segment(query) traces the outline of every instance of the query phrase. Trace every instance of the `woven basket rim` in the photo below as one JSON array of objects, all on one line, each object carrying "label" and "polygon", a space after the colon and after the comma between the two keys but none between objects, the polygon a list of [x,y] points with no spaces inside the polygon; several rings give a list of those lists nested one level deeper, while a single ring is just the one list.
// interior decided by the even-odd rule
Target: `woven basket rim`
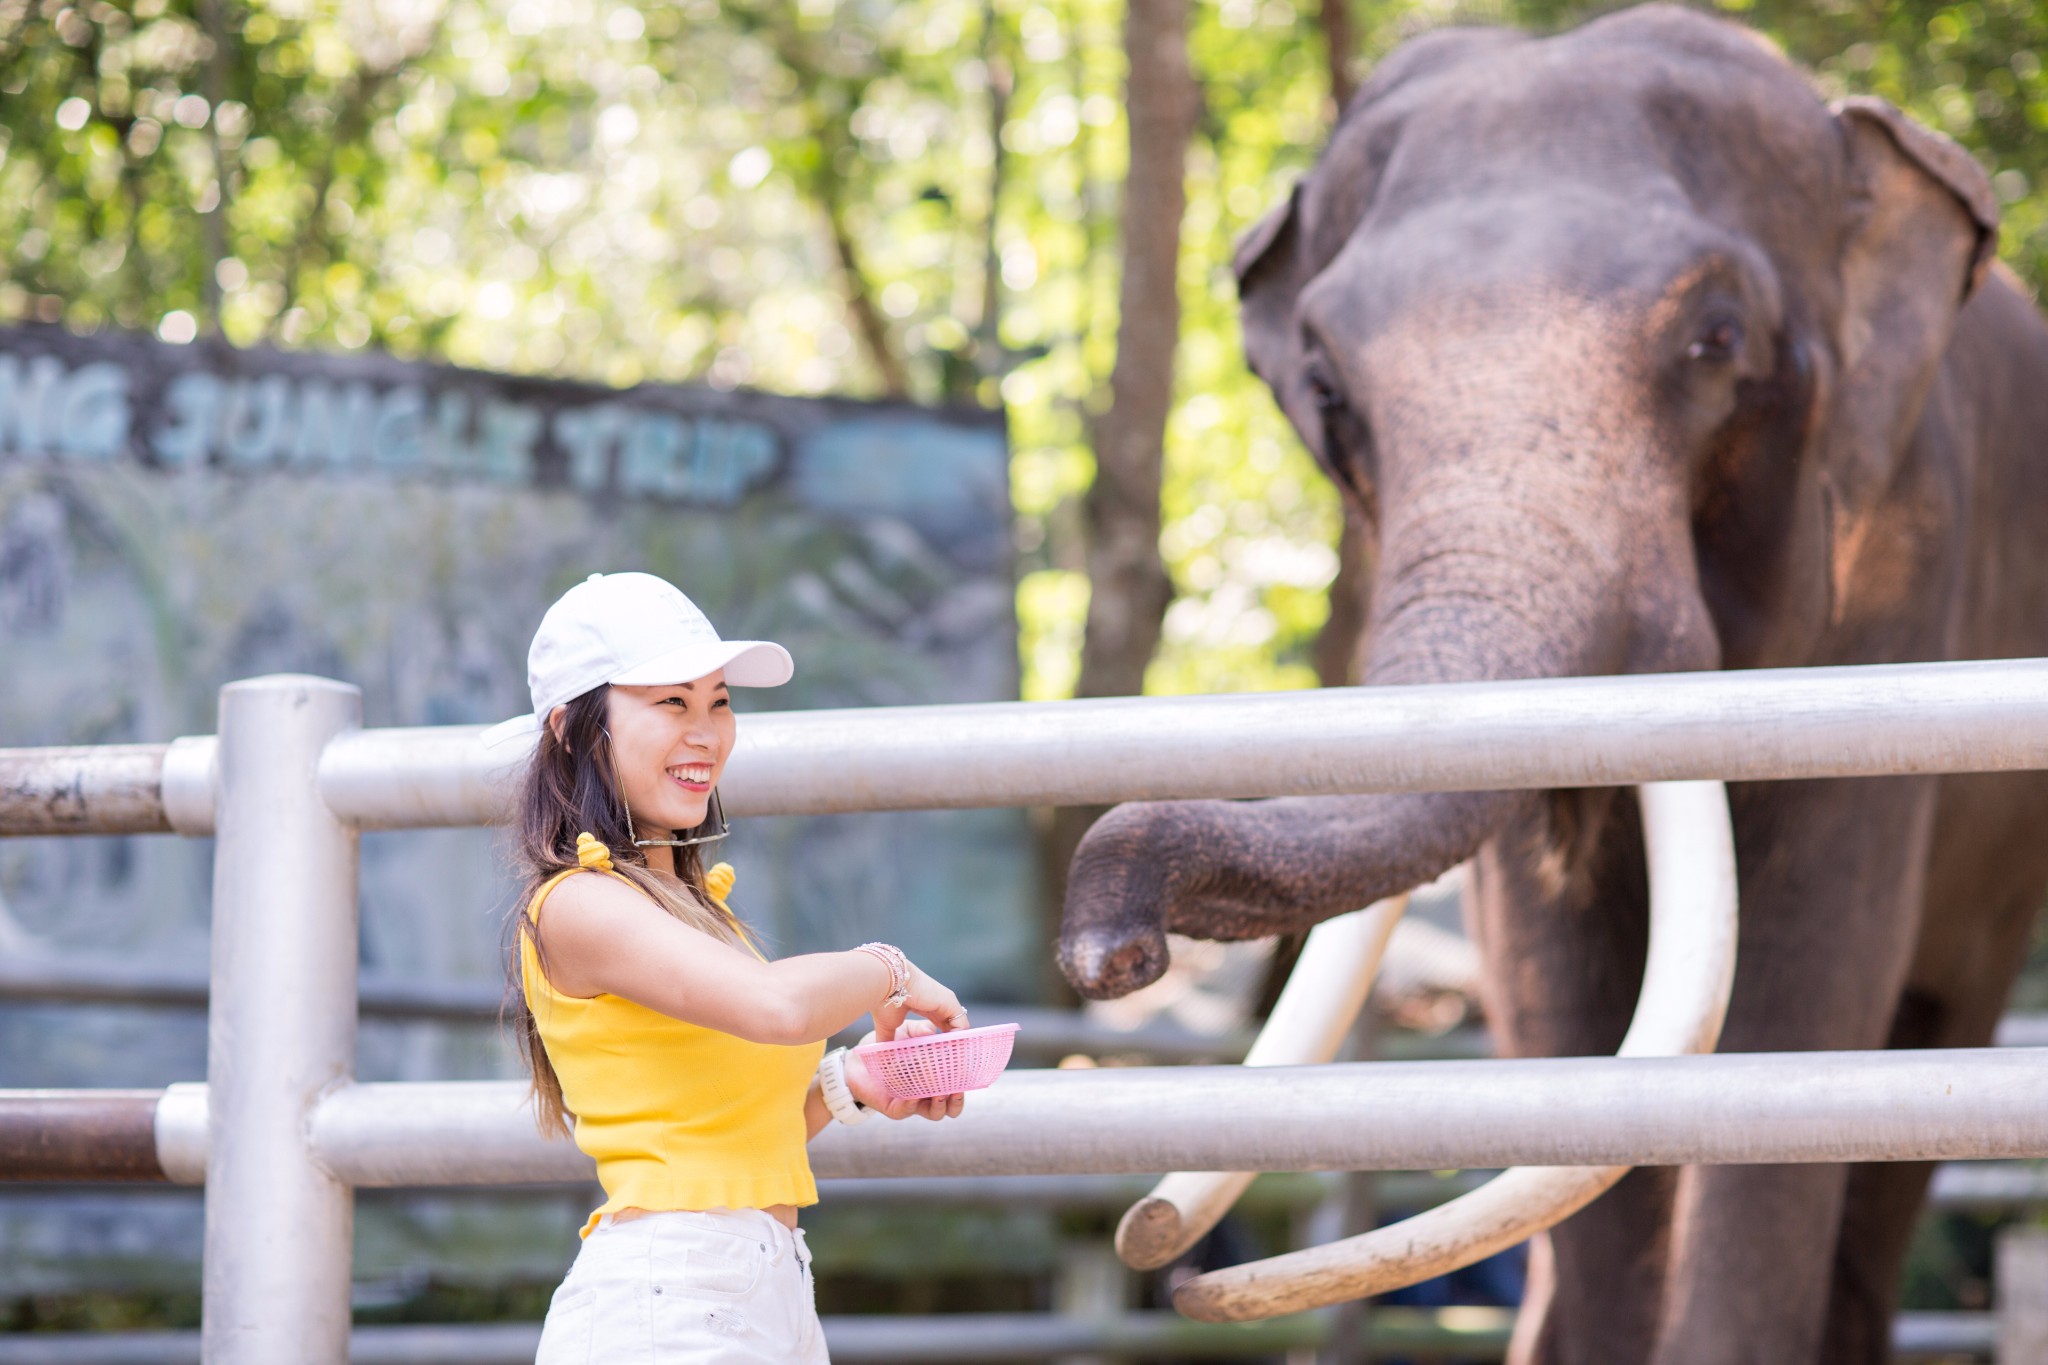
[{"label": "woven basket rim", "polygon": [[864,1054],[894,1052],[948,1045],[958,1040],[1017,1032],[1022,1026],[1013,1022],[980,1026],[904,1039],[860,1044],[856,1049]]}]

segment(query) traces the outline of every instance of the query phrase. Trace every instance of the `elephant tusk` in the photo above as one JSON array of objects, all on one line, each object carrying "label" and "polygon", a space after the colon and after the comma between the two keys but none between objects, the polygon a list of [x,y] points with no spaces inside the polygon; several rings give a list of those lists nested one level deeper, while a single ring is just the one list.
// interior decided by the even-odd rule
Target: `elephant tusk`
[{"label": "elephant tusk", "polygon": [[[1333,1060],[1369,994],[1392,931],[1405,910],[1409,896],[1405,893],[1320,923],[1312,929],[1278,1000],[1244,1060],[1247,1066],[1320,1064]],[[1118,1257],[1134,1269],[1150,1269],[1169,1264],[1210,1230],[1234,1204],[1255,1177],[1249,1172],[1179,1172],[1165,1175],[1150,1194],[1127,1210],[1116,1231]]]},{"label": "elephant tusk", "polygon": [[[1203,1321],[1239,1321],[1270,1317],[1390,1291],[1471,1264],[1549,1228],[1591,1202],[1626,1174],[1628,1167],[1511,1169],[1468,1195],[1403,1222],[1344,1240],[1197,1276],[1179,1287],[1174,1304],[1185,1315]],[[1719,782],[1674,782],[1639,787],[1650,882],[1650,932],[1645,973],[1636,1012],[1618,1055],[1644,1057],[1709,1052],[1718,1040],[1733,983],[1737,938],[1737,888],[1734,846],[1724,787]]]}]

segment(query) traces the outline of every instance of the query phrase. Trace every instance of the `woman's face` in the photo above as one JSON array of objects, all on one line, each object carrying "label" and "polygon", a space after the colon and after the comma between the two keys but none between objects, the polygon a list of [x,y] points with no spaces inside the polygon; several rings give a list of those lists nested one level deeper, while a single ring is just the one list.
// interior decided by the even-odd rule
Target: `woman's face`
[{"label": "woman's face", "polygon": [[668,831],[694,828],[706,820],[710,792],[718,782],[735,738],[735,722],[722,669],[688,683],[657,686],[611,686],[608,701],[608,724],[617,769],[639,838],[667,837]]}]

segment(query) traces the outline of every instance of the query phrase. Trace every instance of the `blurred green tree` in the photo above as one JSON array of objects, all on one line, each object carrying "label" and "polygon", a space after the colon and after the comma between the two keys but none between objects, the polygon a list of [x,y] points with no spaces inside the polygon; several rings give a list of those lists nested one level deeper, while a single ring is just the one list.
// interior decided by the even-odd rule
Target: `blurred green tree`
[{"label": "blurred green tree", "polygon": [[[1072,694],[1089,604],[1087,502],[1118,349],[1122,196],[1129,172],[1122,4],[1101,0],[0,0],[0,318],[153,329],[174,341],[215,328],[237,343],[361,349],[625,384],[652,378],[1006,404],[1011,416],[1025,694]],[[1160,547],[1174,590],[1144,682],[1154,693],[1304,686],[1345,677],[1360,618],[1358,544],[1342,537],[1339,505],[1240,358],[1230,246],[1315,158],[1334,108],[1333,91],[1420,27],[1470,20],[1559,28],[1607,6],[1524,0],[1452,6],[1420,0],[1208,0],[1190,7],[1186,48],[1202,100],[1187,146],[1177,272],[1181,319],[1160,497]],[[2048,89],[2037,54],[2044,29],[2032,0],[1894,3],[1720,0],[1813,68],[1822,91],[1881,93],[1961,140],[1990,165],[2006,214],[2004,257],[2029,282],[2048,271]]]}]

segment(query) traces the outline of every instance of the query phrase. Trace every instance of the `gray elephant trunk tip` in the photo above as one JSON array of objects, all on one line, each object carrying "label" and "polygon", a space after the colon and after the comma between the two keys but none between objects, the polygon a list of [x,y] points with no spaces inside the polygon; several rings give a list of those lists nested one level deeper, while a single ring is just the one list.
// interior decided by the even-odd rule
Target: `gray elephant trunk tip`
[{"label": "gray elephant trunk tip", "polygon": [[1161,978],[1170,962],[1170,955],[1162,932],[1139,929],[1135,934],[1102,926],[1072,934],[1062,942],[1059,955],[1062,971],[1080,994],[1089,999],[1118,999]]}]

